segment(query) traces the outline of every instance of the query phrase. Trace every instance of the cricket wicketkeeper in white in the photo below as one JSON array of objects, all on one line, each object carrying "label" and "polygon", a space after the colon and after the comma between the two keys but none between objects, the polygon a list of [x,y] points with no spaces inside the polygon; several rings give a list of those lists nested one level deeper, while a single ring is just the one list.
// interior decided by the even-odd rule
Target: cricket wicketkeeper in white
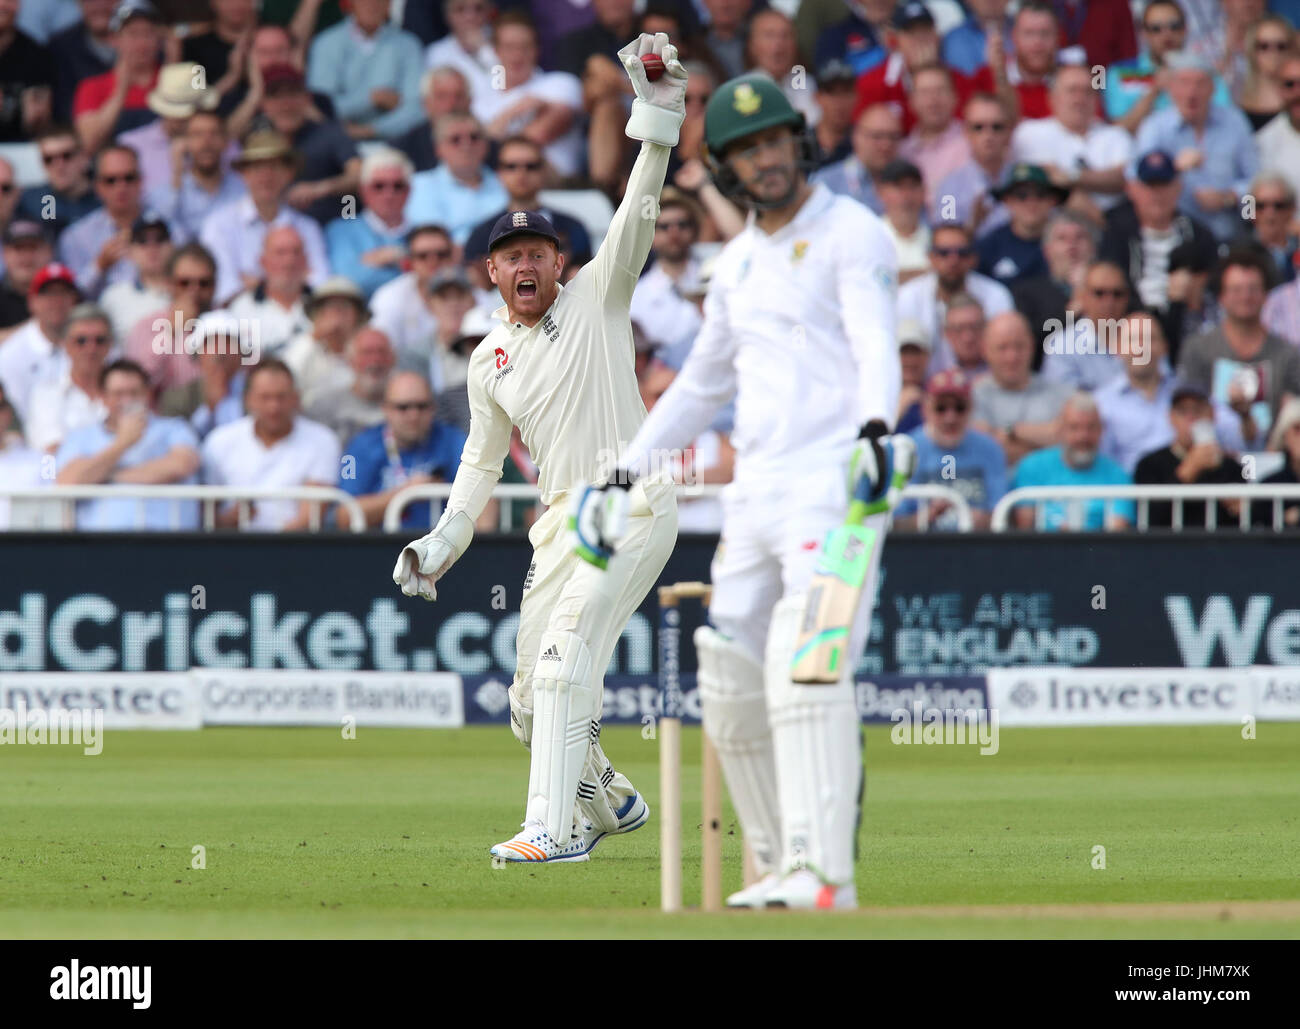
[{"label": "cricket wicketkeeper in white", "polygon": [[[735,397],[736,477],[723,493],[724,527],[712,567],[711,624],[695,633],[703,724],[717,747],[728,786],[762,879],[727,900],[737,907],[854,908],[854,858],[862,782],[861,737],[851,675],[867,638],[884,530],[915,462],[911,439],[889,435],[901,385],[895,321],[897,256],[881,221],[863,205],[807,182],[815,145],[803,121],[776,84],[759,73],[733,79],[714,91],[705,114],[705,158],[720,191],[750,208],[747,225],[719,254],[707,295],[703,327],[682,370],[624,454],[624,469],[633,479],[661,450],[685,445],[709,425],[719,408]],[[854,533],[843,553],[862,587],[849,604],[830,599],[848,578],[817,574],[839,531]],[[795,673],[802,652],[824,644],[829,657],[820,681]],[[840,629],[817,624],[827,610],[833,624],[837,602],[843,619]],[[611,482],[602,514],[627,490]],[[598,547],[616,542],[596,519]]]},{"label": "cricket wicketkeeper in white", "polygon": [[[621,541],[617,552],[575,546],[571,530],[581,500],[593,484],[607,482],[621,451],[647,417],[637,386],[629,308],[634,287],[651,248],[659,197],[671,150],[678,142],[687,76],[665,34],[644,34],[619,52],[636,94],[625,133],[643,142],[624,195],[597,255],[565,287],[558,283],[563,264],[554,227],[541,215],[519,211],[501,216],[490,235],[487,269],[506,303],[494,313],[501,322],[475,349],[468,371],[471,429],[445,510],[433,532],[403,548],[392,577],[406,595],[436,599],[436,583],[468,547],[475,523],[501,474],[514,424],[540,472],[539,485],[547,510],[528,533],[535,555],[525,583],[517,641],[517,669],[510,692],[512,730],[530,751],[530,773],[523,831],[491,848],[492,857],[514,862],[583,861],[605,835],[631,831],[646,823],[650,810],[631,783],[611,766],[598,743],[603,677],[622,629],[658,578],[676,542],[676,500],[669,476],[645,478],[619,492],[623,503],[603,523]],[[665,74],[650,83],[641,58],[652,53],[661,59]]]}]

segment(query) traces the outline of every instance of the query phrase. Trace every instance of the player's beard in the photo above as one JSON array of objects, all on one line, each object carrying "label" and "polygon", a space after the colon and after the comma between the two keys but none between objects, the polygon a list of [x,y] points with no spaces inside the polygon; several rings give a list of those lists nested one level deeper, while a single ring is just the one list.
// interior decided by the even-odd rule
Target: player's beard
[{"label": "player's beard", "polygon": [[[791,163],[763,170],[742,184],[746,200],[753,207],[766,210],[783,208],[792,202],[798,192],[800,177],[795,163]],[[785,184],[782,192],[775,196],[768,192],[761,196],[754,192],[754,186],[765,181],[772,182],[780,176]]]}]

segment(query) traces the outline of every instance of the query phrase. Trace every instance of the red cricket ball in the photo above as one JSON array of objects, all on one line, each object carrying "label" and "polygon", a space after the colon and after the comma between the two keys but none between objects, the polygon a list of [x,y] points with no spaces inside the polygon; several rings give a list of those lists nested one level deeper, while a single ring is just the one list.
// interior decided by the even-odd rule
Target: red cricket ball
[{"label": "red cricket ball", "polygon": [[662,58],[656,54],[651,53],[640,56],[640,59],[643,64],[648,81],[653,82],[658,80],[665,72],[665,66]]}]

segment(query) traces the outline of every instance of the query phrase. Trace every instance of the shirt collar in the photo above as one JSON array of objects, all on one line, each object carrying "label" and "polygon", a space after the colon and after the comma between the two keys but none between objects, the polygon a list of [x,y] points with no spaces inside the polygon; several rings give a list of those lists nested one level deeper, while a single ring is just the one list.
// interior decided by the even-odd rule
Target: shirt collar
[{"label": "shirt collar", "polygon": [[385,238],[396,239],[404,239],[411,227],[405,219],[395,228],[388,227],[372,210],[367,209],[362,212],[362,217],[377,234]]}]

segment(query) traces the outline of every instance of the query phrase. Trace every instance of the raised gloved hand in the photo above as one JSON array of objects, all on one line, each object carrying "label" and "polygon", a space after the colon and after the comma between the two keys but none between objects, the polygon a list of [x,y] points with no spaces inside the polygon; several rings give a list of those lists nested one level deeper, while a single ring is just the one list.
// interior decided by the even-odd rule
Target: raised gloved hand
[{"label": "raised gloved hand", "polygon": [[585,487],[576,497],[570,515],[568,527],[577,556],[602,569],[606,568],[616,546],[626,534],[628,519],[630,484],[625,476],[619,476],[620,481]]},{"label": "raised gloved hand", "polygon": [[916,452],[914,440],[905,435],[891,435],[883,421],[871,420],[862,427],[849,463],[850,520],[859,521],[868,516],[893,510],[901,499],[903,490],[915,470]]},{"label": "raised gloved hand", "polygon": [[407,597],[419,596],[429,601],[437,599],[436,583],[463,553],[472,538],[473,525],[465,511],[458,511],[427,535],[407,545],[400,554],[393,572],[393,580]]},{"label": "raised gloved hand", "polygon": [[[685,116],[685,94],[688,75],[678,59],[676,47],[669,43],[667,33],[643,34],[620,50],[619,57],[632,82],[636,96],[625,130],[627,137],[671,147],[678,145],[680,128]],[[640,57],[652,53],[660,56],[665,66],[664,74],[655,82],[649,82]]]}]

